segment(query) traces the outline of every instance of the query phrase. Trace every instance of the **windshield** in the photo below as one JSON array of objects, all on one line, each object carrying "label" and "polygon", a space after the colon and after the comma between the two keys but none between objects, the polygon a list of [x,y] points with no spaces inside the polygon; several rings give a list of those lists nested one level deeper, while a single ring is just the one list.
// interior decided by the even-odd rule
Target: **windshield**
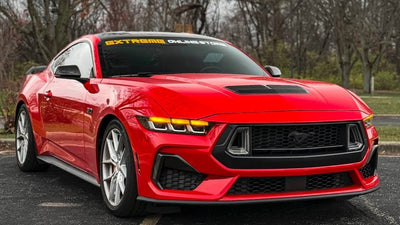
[{"label": "windshield", "polygon": [[152,37],[150,38],[131,38],[106,40],[99,43],[99,53],[103,77],[147,74],[165,74],[188,73],[223,73],[228,74],[267,75],[263,69],[251,59],[239,50],[232,46],[221,41],[197,39],[157,38]]}]

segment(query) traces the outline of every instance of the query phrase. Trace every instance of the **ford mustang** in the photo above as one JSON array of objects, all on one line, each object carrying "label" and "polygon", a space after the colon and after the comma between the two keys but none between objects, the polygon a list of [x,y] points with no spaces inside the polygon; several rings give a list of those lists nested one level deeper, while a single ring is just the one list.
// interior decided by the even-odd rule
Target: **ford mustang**
[{"label": "ford mustang", "polygon": [[378,135],[372,123],[373,112],[357,95],[336,85],[322,82],[281,78],[279,69],[272,66],[263,67],[245,53],[227,41],[200,35],[171,33],[141,32],[111,32],[83,36],[67,46],[46,66],[32,68],[28,72],[18,98],[16,110],[16,146],[17,164],[22,171],[46,170],[49,165],[55,165],[101,188],[102,196],[107,207],[115,216],[130,216],[144,213],[148,204],[234,204],[337,197],[350,197],[368,193],[379,188],[379,179],[376,172],[378,156]]}]

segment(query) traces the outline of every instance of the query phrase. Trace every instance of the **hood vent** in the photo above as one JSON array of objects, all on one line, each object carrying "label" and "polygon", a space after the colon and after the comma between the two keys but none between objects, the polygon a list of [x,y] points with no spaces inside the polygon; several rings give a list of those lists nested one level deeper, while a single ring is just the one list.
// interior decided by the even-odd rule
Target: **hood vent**
[{"label": "hood vent", "polygon": [[303,88],[299,86],[291,85],[243,85],[241,86],[226,86],[225,88],[239,94],[308,94],[308,92]]}]

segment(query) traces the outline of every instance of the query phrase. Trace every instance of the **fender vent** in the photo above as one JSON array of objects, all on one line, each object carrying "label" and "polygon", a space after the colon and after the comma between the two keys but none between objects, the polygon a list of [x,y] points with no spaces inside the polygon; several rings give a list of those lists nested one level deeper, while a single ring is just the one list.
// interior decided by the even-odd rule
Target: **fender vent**
[{"label": "fender vent", "polygon": [[225,88],[236,93],[241,94],[308,94],[308,92],[303,88],[299,86],[293,85],[244,85],[240,86],[226,86]]}]

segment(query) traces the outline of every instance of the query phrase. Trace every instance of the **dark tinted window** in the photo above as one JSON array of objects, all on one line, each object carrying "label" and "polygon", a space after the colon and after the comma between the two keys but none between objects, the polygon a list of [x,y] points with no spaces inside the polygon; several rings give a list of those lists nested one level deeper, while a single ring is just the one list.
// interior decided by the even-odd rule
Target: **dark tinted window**
[{"label": "dark tinted window", "polygon": [[107,40],[99,43],[99,51],[103,76],[105,77],[143,73],[161,74],[182,73],[226,73],[256,75],[266,75],[263,69],[239,50],[223,42],[197,39],[152,38],[130,38],[126,39],[117,39]]}]

